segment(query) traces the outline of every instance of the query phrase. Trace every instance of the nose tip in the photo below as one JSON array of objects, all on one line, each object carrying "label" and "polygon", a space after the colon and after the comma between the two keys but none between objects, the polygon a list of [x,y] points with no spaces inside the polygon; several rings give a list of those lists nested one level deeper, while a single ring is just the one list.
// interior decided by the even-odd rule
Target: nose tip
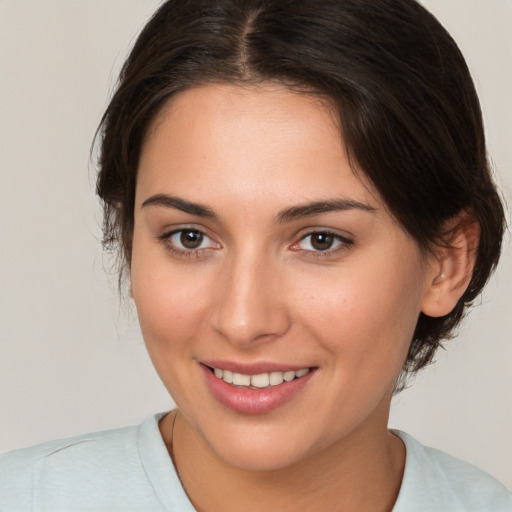
[{"label": "nose tip", "polygon": [[239,346],[250,346],[275,339],[283,335],[289,329],[290,321],[283,293],[279,293],[279,281],[277,272],[268,265],[260,263],[255,265],[242,265],[234,266],[226,272],[219,287],[218,299],[211,318],[212,328],[233,344]]},{"label": "nose tip", "polygon": [[226,318],[217,326],[216,331],[224,337],[231,343],[238,346],[249,346],[260,342],[269,341],[274,337],[278,336],[278,332],[267,323],[264,325],[255,325],[249,322],[237,320],[235,316],[234,318]]}]

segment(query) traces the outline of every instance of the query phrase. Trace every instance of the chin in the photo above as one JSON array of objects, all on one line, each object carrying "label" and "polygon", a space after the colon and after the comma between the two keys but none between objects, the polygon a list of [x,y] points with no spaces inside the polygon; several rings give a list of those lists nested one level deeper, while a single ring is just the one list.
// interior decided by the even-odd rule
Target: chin
[{"label": "chin", "polygon": [[283,470],[298,464],[310,457],[312,453],[322,449],[322,447],[316,447],[313,439],[307,439],[307,433],[293,430],[282,425],[261,425],[251,428],[243,420],[236,424],[234,419],[228,428],[220,427],[224,430],[220,434],[218,424],[210,426],[207,430],[199,429],[201,436],[215,456],[229,466],[248,471],[256,471],[267,472]]},{"label": "chin", "polygon": [[292,467],[304,459],[306,454],[298,451],[292,447],[287,447],[282,445],[278,446],[274,443],[269,443],[263,446],[253,443],[230,443],[230,447],[222,447],[216,450],[216,455],[228,465],[242,470],[256,472],[270,472],[284,470]]}]

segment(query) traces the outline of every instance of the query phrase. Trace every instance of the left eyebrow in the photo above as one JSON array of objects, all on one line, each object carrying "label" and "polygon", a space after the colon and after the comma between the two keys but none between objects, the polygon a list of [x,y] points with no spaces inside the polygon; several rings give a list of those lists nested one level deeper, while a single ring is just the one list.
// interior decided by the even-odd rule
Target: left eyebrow
[{"label": "left eyebrow", "polygon": [[313,202],[288,208],[280,212],[276,217],[276,221],[279,223],[284,223],[319,214],[340,211],[354,210],[355,209],[370,213],[374,213],[378,210],[368,204],[353,200],[343,199],[335,199],[333,200]]}]

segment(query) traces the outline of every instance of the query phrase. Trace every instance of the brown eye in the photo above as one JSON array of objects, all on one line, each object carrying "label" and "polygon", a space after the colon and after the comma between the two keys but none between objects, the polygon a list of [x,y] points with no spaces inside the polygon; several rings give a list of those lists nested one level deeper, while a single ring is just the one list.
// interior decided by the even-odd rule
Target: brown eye
[{"label": "brown eye", "polygon": [[294,246],[294,250],[299,250],[319,255],[324,252],[326,256],[337,253],[341,249],[347,249],[353,245],[353,241],[340,235],[327,231],[318,231],[314,232],[311,232],[301,238],[301,240]]},{"label": "brown eye", "polygon": [[203,233],[195,230],[181,230],[179,239],[182,246],[187,249],[196,249],[200,247],[203,241],[204,237]]},{"label": "brown eye", "polygon": [[158,237],[163,243],[165,249],[174,255],[178,255],[181,257],[206,257],[211,254],[211,251],[221,249],[222,245],[210,237],[204,232],[200,230],[191,228],[184,228],[162,234]]},{"label": "brown eye", "polygon": [[327,233],[315,233],[311,235],[310,243],[312,247],[316,250],[320,251],[324,251],[332,248],[335,239],[334,235]]}]

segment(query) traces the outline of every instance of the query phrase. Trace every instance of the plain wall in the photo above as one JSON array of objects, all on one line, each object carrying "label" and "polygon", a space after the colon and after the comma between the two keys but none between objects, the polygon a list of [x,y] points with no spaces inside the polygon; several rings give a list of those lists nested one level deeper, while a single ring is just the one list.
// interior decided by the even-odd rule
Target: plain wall
[{"label": "plain wall", "polygon": [[[119,300],[116,277],[109,272],[113,260],[101,252],[100,210],[94,194],[95,170],[89,163],[89,150],[94,133],[113,87],[119,67],[138,30],[159,3],[155,0],[0,0],[0,451],[88,431],[136,423],[152,413],[169,409],[172,403],[151,366],[137,327],[136,315],[129,301]],[[423,441],[479,465],[512,489],[512,251],[508,237],[501,265],[483,297],[462,328],[460,336],[439,353],[437,364],[420,375],[413,386],[395,398],[390,425],[407,431]],[[512,192],[512,0],[423,0],[458,41],[474,75],[483,106],[490,150],[506,200],[511,204]]]}]

